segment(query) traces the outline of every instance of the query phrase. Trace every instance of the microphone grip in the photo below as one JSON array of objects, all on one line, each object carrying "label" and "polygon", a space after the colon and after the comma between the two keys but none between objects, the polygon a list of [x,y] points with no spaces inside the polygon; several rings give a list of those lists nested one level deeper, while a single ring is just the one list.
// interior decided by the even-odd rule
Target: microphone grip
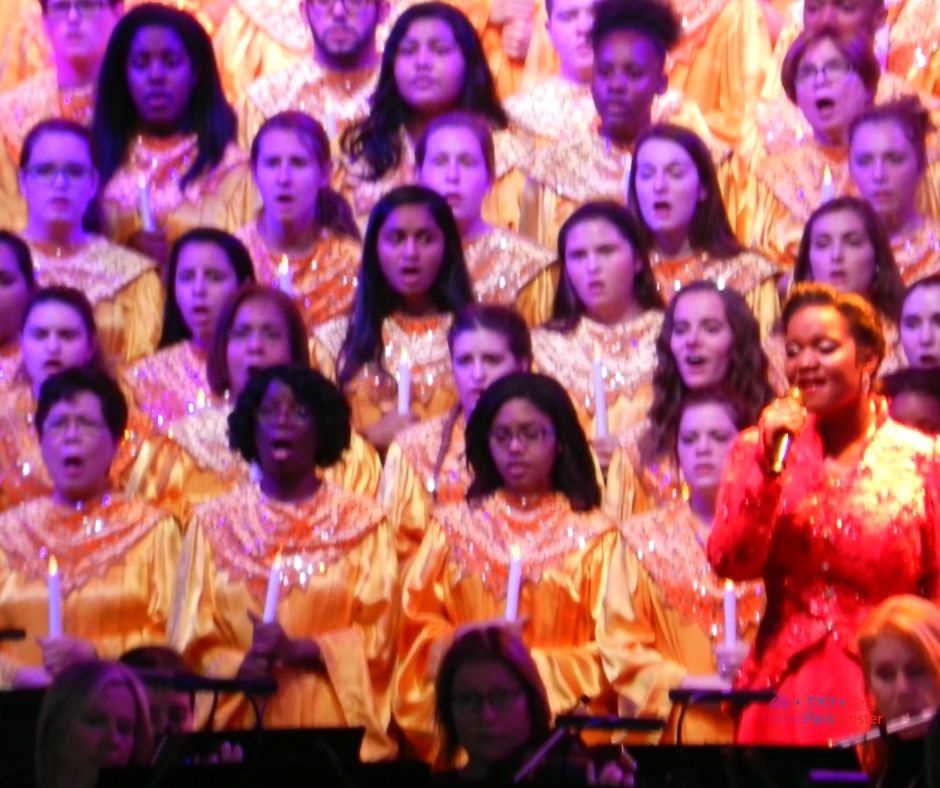
[{"label": "microphone grip", "polygon": [[794,437],[792,433],[784,430],[779,433],[774,439],[773,448],[773,454],[771,462],[771,470],[774,475],[779,475],[782,471],[786,462]]}]

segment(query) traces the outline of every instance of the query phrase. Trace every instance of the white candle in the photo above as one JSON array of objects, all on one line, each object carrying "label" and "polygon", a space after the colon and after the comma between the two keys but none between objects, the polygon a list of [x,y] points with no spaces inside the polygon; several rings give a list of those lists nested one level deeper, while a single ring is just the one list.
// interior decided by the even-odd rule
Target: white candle
[{"label": "white candle", "polygon": [[835,187],[832,174],[828,165],[825,165],[821,187],[820,200],[821,204],[831,201],[835,196]]},{"label": "white candle", "polygon": [[138,182],[139,186],[138,203],[141,225],[142,229],[146,232],[153,232],[157,229],[151,203],[149,182],[145,175],[141,175]]},{"label": "white candle", "polygon": [[62,637],[62,616],[61,607],[62,603],[61,592],[61,581],[56,558],[51,556],[48,563],[48,637],[53,638]]},{"label": "white candle", "polygon": [[278,267],[278,288],[287,295],[293,296],[293,292],[292,275],[287,254],[281,256],[281,260]]},{"label": "white candle", "polygon": [[330,140],[331,144],[337,137],[337,120],[332,97],[327,96],[325,103],[325,129]]},{"label": "white candle", "polygon": [[736,596],[734,584],[731,580],[726,580],[723,599],[724,605],[725,645],[729,649],[737,647],[737,627]]},{"label": "white candle", "polygon": [[269,576],[262,619],[262,623],[272,623],[276,620],[276,616],[279,596],[279,590],[281,578],[281,554],[278,553],[273,563]]},{"label": "white candle", "polygon": [[397,370],[397,412],[401,415],[406,415],[410,413],[411,397],[412,373],[409,356],[407,350],[403,348]]},{"label": "white candle", "polygon": [[518,609],[522,577],[522,566],[521,551],[518,545],[513,545],[510,552],[511,556],[506,594],[505,620],[509,622],[516,622],[518,615]]},{"label": "white candle", "polygon": [[604,377],[604,367],[597,351],[592,365],[595,408],[595,438],[608,438],[609,431],[606,396],[606,389]]}]

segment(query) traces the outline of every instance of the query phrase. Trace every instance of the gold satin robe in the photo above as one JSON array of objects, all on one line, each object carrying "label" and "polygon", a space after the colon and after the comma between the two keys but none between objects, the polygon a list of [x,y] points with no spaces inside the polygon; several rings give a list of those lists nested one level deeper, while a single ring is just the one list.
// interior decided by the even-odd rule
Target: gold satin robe
[{"label": "gold satin robe", "polygon": [[148,184],[150,203],[156,225],[165,232],[170,242],[194,227],[207,226],[233,232],[253,218],[258,206],[246,154],[233,143],[228,146],[219,164],[188,184],[184,190],[179,189],[179,178],[188,171],[197,154],[196,135],[181,135],[168,139],[135,137],[130,146],[125,163],[102,189],[102,207],[109,237],[122,244],[142,227],[141,214],[142,184]]},{"label": "gold satin robe", "polygon": [[150,420],[154,430],[163,431],[176,421],[204,406],[211,390],[207,378],[205,353],[192,340],[184,340],[159,350],[152,355],[141,359],[123,370],[122,381],[129,394],[129,398],[136,408]]},{"label": "gold satin robe", "polygon": [[9,90],[50,65],[52,61],[51,47],[45,34],[40,3],[35,0],[5,0],[0,6],[0,90]]},{"label": "gold satin robe", "polygon": [[[389,688],[394,656],[397,612],[396,560],[384,514],[375,503],[324,483],[310,499],[289,504],[267,498],[254,483],[242,483],[224,495],[197,507],[186,533],[180,563],[179,584],[169,630],[171,642],[201,674],[226,678],[235,676],[252,642],[253,626],[247,613],[262,617],[271,568],[277,555],[282,557],[277,619],[288,637],[314,639],[319,646],[323,665],[322,670],[304,671],[286,667],[274,669],[280,691],[265,705],[265,727],[364,726],[366,731],[361,753],[367,761],[394,757],[396,748],[389,735]],[[225,699],[215,718],[225,728],[252,727],[255,713],[242,695]]]},{"label": "gold satin robe", "polygon": [[61,579],[63,635],[90,641],[102,659],[116,659],[130,648],[164,643],[179,559],[181,535],[177,521],[154,507],[113,493],[79,507],[58,503],[48,496],[30,500],[0,515],[0,628],[26,628],[28,636],[24,641],[0,644],[0,688],[10,688],[19,667],[39,667],[43,661],[36,637],[48,634],[48,557],[55,556]]},{"label": "gold satin robe", "polygon": [[256,278],[261,283],[279,287],[281,283],[279,266],[286,256],[292,294],[309,329],[351,313],[361,255],[361,244],[354,238],[340,235],[324,229],[314,246],[308,253],[301,255],[284,255],[266,244],[255,221],[239,229],[235,234],[247,247],[254,263]]},{"label": "gold satin robe", "polygon": [[17,340],[8,344],[0,349],[0,396],[14,386],[17,381],[24,373],[21,372],[22,359],[18,337]]},{"label": "gold satin robe", "polygon": [[[718,672],[713,648],[725,641],[725,622],[723,613],[724,585],[708,563],[704,547],[708,531],[681,499],[665,507],[625,520],[621,525],[622,541],[610,567],[598,639],[607,676],[615,690],[624,698],[631,714],[667,719],[667,728],[651,737],[658,743],[675,743],[680,708],[669,700],[669,690],[678,688],[686,675],[706,675]],[[692,706],[683,721],[682,742],[690,744],[732,743],[734,731],[733,718],[717,706]],[[738,641],[752,644],[764,607],[763,589],[759,582],[749,582],[736,585]],[[644,569],[637,573],[636,562]]]},{"label": "gold satin robe", "polygon": [[504,618],[510,550],[514,545],[521,551],[523,577],[518,608],[523,634],[547,690],[550,708],[556,714],[576,708],[585,694],[592,699],[589,707],[593,713],[610,713],[614,700],[602,668],[595,634],[609,565],[619,538],[615,524],[598,511],[574,512],[565,497],[557,493],[525,506],[500,490],[472,507],[465,503],[438,508],[405,577],[402,595],[403,615],[392,707],[396,723],[419,757],[432,762],[439,753],[440,741],[434,722],[434,679],[442,657],[460,626]]},{"label": "gold satin robe", "polygon": [[[361,431],[375,424],[387,413],[397,408],[397,371],[402,359],[406,358],[411,367],[412,379],[410,402],[412,412],[423,420],[445,413],[458,401],[452,373],[450,355],[446,337],[452,320],[451,314],[415,318],[396,313],[384,321],[382,326],[384,373],[371,364],[365,365],[347,386],[345,393],[352,409],[354,429]],[[314,355],[318,369],[335,380],[337,358],[348,328],[348,318],[339,318],[318,328],[314,333]]]},{"label": "gold satin robe", "polygon": [[107,356],[117,362],[133,361],[154,352],[160,337],[165,296],[162,283],[153,260],[99,236],[93,236],[77,250],[61,251],[43,244],[30,242],[38,284],[42,286],[57,284],[76,288],[86,295],[94,308],[95,320],[102,349]]},{"label": "gold satin robe", "polygon": [[925,218],[924,223],[913,233],[903,237],[892,237],[891,243],[897,265],[904,281],[908,286],[920,278],[940,272],[940,220]]}]

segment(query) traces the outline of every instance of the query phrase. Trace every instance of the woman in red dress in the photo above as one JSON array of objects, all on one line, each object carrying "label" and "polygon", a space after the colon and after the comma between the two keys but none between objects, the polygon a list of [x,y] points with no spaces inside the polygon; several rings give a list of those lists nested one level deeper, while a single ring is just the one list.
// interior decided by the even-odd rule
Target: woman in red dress
[{"label": "woman in red dress", "polygon": [[[883,399],[869,392],[886,347],[879,316],[867,300],[820,284],[797,285],[783,312],[787,377],[802,395],[802,406],[795,396],[776,400],[763,411],[758,426],[741,433],[730,453],[719,493],[715,521],[708,545],[708,556],[719,575],[738,580],[764,577],[767,607],[755,644],[739,676],[740,686],[776,689],[778,698],[769,706],[750,706],[742,713],[737,732],[739,742],[819,744],[866,729],[864,680],[855,643],[859,626],[871,609],[887,596],[903,592],[938,599],[938,518],[940,514],[940,462],[934,440],[889,419]],[[793,437],[782,472],[774,474],[772,462],[783,432]]]}]

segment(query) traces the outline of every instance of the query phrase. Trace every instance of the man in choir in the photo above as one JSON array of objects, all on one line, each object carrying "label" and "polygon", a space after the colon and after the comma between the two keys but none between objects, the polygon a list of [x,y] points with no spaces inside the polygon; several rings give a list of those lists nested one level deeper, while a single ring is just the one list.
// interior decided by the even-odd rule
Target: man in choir
[{"label": "man in choir", "polygon": [[313,46],[309,56],[286,69],[259,78],[247,88],[239,113],[243,146],[248,148],[255,134],[265,120],[277,113],[288,110],[304,111],[320,121],[333,142],[344,128],[368,115],[368,99],[374,89],[380,60],[376,46],[376,28],[387,18],[388,0],[302,0],[301,6],[313,40]]},{"label": "man in choir", "polygon": [[90,124],[98,73],[111,32],[123,12],[123,0],[40,0],[45,33],[52,47],[52,61],[41,71],[0,96],[0,226],[17,229],[25,216],[25,209],[18,195],[16,176],[18,159],[23,140],[32,127],[43,120],[61,116],[85,125]]}]

